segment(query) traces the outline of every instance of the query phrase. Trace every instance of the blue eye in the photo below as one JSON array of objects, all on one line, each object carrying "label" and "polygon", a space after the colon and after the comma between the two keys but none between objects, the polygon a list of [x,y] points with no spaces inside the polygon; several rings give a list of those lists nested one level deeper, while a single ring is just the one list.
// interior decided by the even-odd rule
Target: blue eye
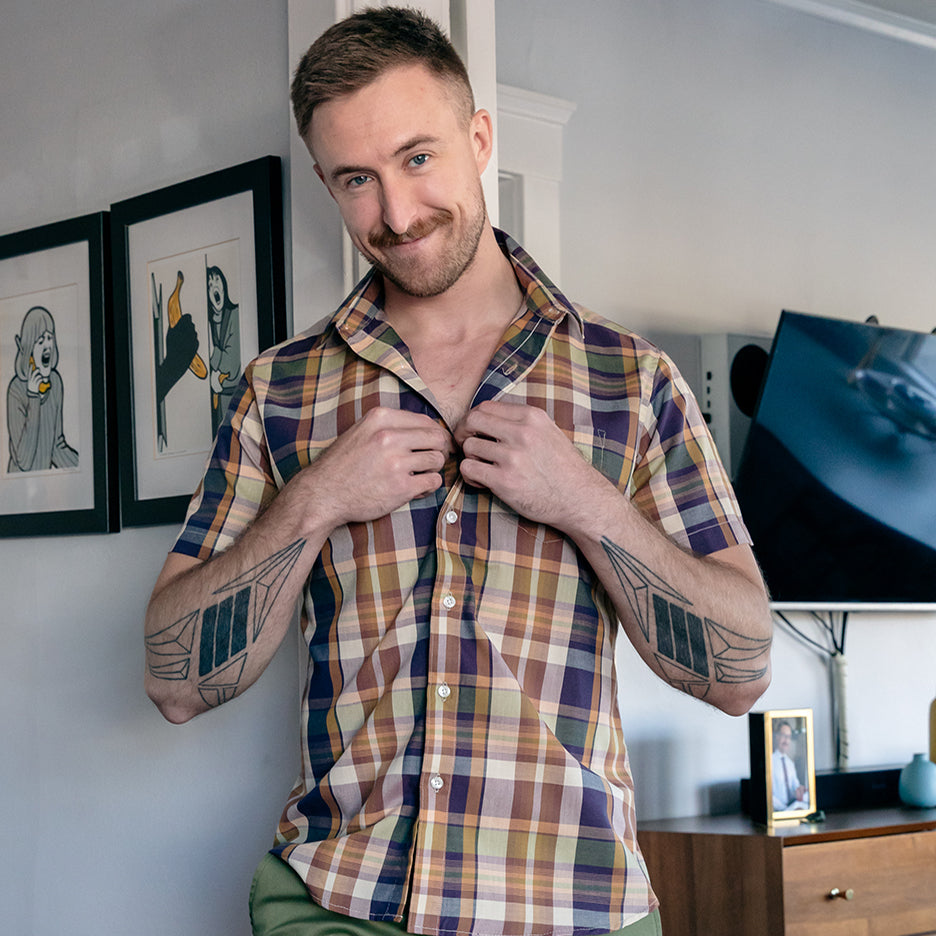
[{"label": "blue eye", "polygon": [[425,164],[429,158],[429,154],[419,154],[415,156],[409,161],[416,166],[421,166]]},{"label": "blue eye", "polygon": [[369,177],[365,175],[361,175],[350,178],[347,183],[348,187],[359,187],[369,181]]}]

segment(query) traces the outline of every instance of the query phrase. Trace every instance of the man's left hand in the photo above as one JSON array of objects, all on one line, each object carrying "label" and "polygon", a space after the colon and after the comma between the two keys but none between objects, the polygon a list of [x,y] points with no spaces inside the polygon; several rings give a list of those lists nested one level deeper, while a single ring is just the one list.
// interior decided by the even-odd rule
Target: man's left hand
[{"label": "man's left hand", "polygon": [[464,454],[461,464],[461,476],[470,484],[486,488],[526,519],[562,529],[564,520],[588,487],[605,480],[586,461],[567,436],[543,410],[533,406],[502,402],[486,401],[470,411],[455,430],[454,437]]}]

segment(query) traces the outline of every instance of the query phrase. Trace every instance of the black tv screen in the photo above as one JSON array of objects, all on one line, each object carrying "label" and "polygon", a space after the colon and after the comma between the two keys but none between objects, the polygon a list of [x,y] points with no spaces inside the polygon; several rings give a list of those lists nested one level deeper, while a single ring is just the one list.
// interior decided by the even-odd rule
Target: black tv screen
[{"label": "black tv screen", "polygon": [[936,609],[936,335],[784,311],[781,316],[752,422],[735,478],[735,489],[775,608],[833,610],[889,608]]}]

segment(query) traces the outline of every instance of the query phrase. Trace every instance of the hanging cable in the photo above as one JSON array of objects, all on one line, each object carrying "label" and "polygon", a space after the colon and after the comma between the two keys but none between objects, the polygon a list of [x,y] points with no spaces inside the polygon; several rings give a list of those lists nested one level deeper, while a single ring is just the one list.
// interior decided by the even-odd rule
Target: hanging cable
[{"label": "hanging cable", "polygon": [[827,616],[812,610],[810,614],[820,631],[821,641],[811,636],[795,624],[783,612],[775,611],[776,616],[798,640],[826,660],[829,672],[831,704],[831,717],[836,767],[844,770],[848,765],[848,743],[846,689],[846,670],[845,645],[849,612],[844,611],[836,619],[836,612],[828,611]]}]

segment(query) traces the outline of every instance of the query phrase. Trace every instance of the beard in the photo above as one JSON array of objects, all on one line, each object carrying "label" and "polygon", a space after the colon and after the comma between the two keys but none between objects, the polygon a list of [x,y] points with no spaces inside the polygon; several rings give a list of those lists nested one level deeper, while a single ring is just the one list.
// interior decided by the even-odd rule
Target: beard
[{"label": "beard", "polygon": [[[369,249],[358,247],[363,256],[388,280],[404,293],[413,297],[428,298],[441,295],[455,284],[475,258],[487,216],[482,192],[479,186],[471,204],[470,214],[466,215],[464,230],[456,231],[454,214],[446,209],[438,209],[427,217],[418,221],[402,234],[398,234],[386,226],[367,235],[364,241]],[[446,234],[440,256],[430,262],[425,258],[410,258],[392,257],[381,259],[373,252],[397,246],[428,235],[440,228]]]}]

